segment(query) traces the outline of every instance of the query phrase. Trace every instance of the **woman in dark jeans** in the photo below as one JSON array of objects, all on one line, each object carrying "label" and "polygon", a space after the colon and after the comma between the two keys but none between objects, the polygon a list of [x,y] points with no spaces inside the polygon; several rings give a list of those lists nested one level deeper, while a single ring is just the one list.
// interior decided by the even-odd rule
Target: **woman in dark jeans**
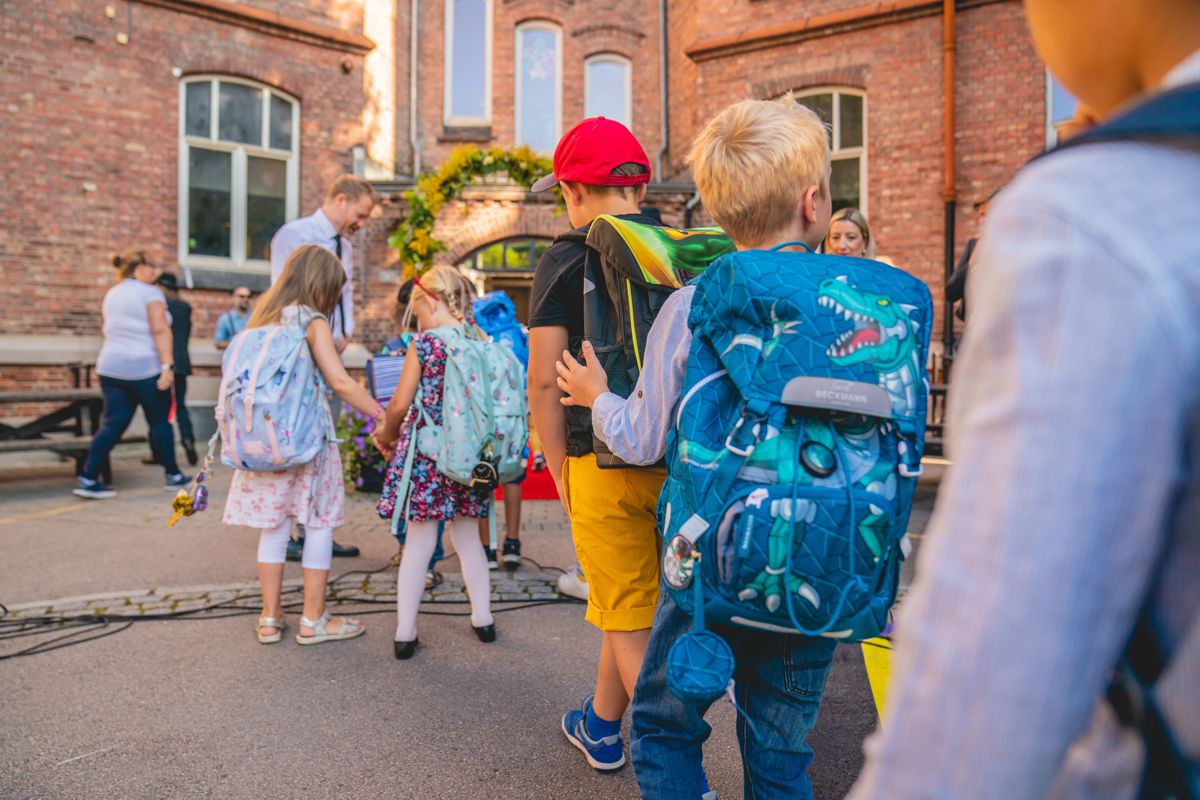
[{"label": "woman in dark jeans", "polygon": [[130,424],[137,407],[142,407],[148,423],[153,450],[159,455],[165,471],[165,489],[172,490],[189,485],[191,479],[180,472],[175,459],[173,434],[168,420],[174,379],[172,331],[163,292],[154,284],[161,272],[140,249],[114,258],[113,262],[118,271],[119,282],[106,293],[103,303],[103,343],[95,364],[104,400],[103,423],[93,440],[85,466],[74,490],[74,495],[92,499],[112,498],[117,493],[99,481],[99,468]]}]

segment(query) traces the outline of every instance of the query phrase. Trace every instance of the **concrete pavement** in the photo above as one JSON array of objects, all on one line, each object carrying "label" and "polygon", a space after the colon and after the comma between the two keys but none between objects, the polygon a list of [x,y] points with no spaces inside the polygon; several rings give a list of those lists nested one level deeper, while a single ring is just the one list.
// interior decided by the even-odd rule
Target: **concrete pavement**
[{"label": "concrete pavement", "polygon": [[[336,537],[364,548],[362,558],[335,560],[333,575],[357,569],[334,587],[341,601],[363,619],[369,632],[362,639],[313,647],[257,644],[252,616],[142,622],[112,636],[57,651],[0,662],[6,692],[0,714],[0,796],[18,798],[218,798],[297,797],[630,798],[638,796],[631,771],[605,776],[595,774],[563,740],[557,719],[590,689],[600,640],[577,604],[559,603],[499,613],[500,640],[494,646],[477,643],[464,617],[465,608],[447,602],[460,587],[453,560],[446,562],[447,583],[418,622],[423,647],[411,662],[396,662],[391,655],[394,571],[386,564],[397,548],[365,495],[353,495],[348,502],[349,523]],[[219,514],[230,472],[219,470],[213,484],[214,509],[166,529],[171,495],[159,488],[160,472],[127,460],[117,464],[118,499],[88,503],[69,496],[69,470],[48,470],[29,478],[0,477],[0,601],[21,614],[75,614],[88,607],[158,613],[222,601],[253,606],[256,534],[220,525]],[[844,647],[838,653],[813,745],[817,753],[812,773],[818,797],[841,797],[861,766],[861,741],[877,722],[860,648]],[[557,503],[526,503],[523,532],[525,554],[546,567],[566,567],[574,560],[565,521]],[[715,730],[704,755],[710,779],[722,798],[741,797],[741,772],[730,707],[719,702],[708,717]],[[544,598],[556,573],[527,564],[511,576],[497,573],[492,587],[499,600]],[[42,637],[0,641],[0,655],[14,651]],[[286,579],[299,579],[299,565],[288,565]],[[921,510],[910,527],[919,531],[927,515]],[[294,634],[298,612],[289,614]]]}]

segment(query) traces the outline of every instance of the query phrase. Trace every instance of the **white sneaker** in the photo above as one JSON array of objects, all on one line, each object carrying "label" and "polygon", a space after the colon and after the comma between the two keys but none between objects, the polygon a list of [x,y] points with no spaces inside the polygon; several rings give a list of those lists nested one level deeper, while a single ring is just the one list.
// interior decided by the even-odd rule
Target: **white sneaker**
[{"label": "white sneaker", "polygon": [[558,578],[557,587],[558,592],[567,596],[586,601],[589,593],[588,585],[580,568],[577,566]]}]

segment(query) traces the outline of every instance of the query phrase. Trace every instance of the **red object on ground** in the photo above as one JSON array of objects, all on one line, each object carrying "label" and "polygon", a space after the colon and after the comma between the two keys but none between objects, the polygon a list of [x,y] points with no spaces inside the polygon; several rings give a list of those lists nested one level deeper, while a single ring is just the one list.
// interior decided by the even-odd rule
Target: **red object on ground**
[{"label": "red object on ground", "polygon": [[[552,477],[548,468],[544,468],[539,471],[534,471],[532,467],[532,458],[527,468],[527,478],[521,485],[523,490],[522,500],[558,500],[558,494]],[[498,488],[495,494],[497,500],[502,499],[502,489]]]}]

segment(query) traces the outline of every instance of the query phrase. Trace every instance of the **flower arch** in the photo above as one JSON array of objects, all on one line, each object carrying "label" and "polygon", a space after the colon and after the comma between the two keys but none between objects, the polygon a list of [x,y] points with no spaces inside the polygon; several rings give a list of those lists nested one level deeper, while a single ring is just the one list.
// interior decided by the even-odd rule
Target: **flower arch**
[{"label": "flower arch", "polygon": [[477,177],[504,172],[515,182],[527,187],[543,175],[552,171],[552,161],[523,146],[512,149],[494,148],[482,150],[474,146],[461,146],[454,149],[438,170],[421,176],[413,189],[404,194],[410,210],[397,229],[389,235],[388,244],[397,250],[406,276],[420,274],[432,266],[437,253],[446,251],[447,245],[433,234],[438,214],[447,203],[457,198]]}]

